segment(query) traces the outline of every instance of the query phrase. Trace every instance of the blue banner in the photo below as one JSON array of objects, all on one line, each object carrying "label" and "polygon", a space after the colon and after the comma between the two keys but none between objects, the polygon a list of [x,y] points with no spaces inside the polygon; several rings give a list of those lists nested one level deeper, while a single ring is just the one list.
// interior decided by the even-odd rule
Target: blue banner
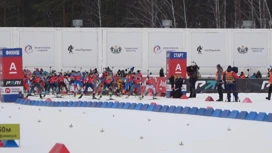
[{"label": "blue banner", "polygon": [[17,56],[21,57],[22,55],[22,48],[6,48],[2,49],[2,50],[0,54],[1,55],[4,57],[6,57],[13,56],[11,57]]},{"label": "blue banner", "polygon": [[167,59],[186,59],[187,57],[187,52],[172,52],[170,51],[166,53],[167,55]]}]

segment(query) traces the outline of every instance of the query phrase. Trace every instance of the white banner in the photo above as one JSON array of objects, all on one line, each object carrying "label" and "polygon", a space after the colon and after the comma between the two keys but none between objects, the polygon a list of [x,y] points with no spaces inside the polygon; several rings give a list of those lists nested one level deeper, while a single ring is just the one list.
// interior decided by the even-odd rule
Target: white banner
[{"label": "white banner", "polygon": [[234,32],[233,35],[233,55],[234,65],[239,67],[239,66],[247,68],[254,67],[267,67],[269,63],[268,62],[268,54],[268,32]]},{"label": "white banner", "polygon": [[223,66],[226,66],[226,34],[223,32],[192,32],[191,35],[191,49],[192,61],[196,62],[200,67],[213,67],[215,68],[217,64],[219,64]]},{"label": "white banner", "polygon": [[19,92],[25,93],[24,92],[23,87],[1,87],[1,94],[4,95],[19,94]]},{"label": "white banner", "polygon": [[151,68],[165,68],[166,66],[166,52],[169,51],[182,51],[183,37],[183,33],[171,32],[150,32],[149,34],[148,53],[148,67]]},{"label": "white banner", "polygon": [[3,48],[11,48],[12,47],[11,42],[11,32],[7,31],[0,31],[0,49]]},{"label": "white banner", "polygon": [[64,31],[62,34],[62,66],[65,67],[80,67],[97,68],[98,64],[98,39],[97,32],[86,31],[82,32],[76,31],[72,32]]},{"label": "white banner", "polygon": [[40,32],[36,31],[28,32],[30,31],[21,31],[20,34],[20,46],[23,50],[23,65],[27,67],[29,66],[34,67],[46,67],[55,66],[55,40],[56,42],[55,36],[55,32],[47,31]]},{"label": "white banner", "polygon": [[137,67],[142,67],[142,33],[140,32],[107,32],[106,53],[106,58],[107,62],[106,66],[124,67],[127,68],[134,66]]}]

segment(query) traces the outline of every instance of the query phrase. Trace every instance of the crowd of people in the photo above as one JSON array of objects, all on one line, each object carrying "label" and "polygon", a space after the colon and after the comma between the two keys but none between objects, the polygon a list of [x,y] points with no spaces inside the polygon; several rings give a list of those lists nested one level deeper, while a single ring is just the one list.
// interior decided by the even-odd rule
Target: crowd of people
[{"label": "crowd of people", "polygon": [[[131,95],[135,95],[142,99],[147,93],[150,88],[153,92],[153,98],[155,99],[156,94],[156,90],[153,84],[154,82],[154,77],[152,77],[152,73],[148,73],[146,83],[145,81],[146,87],[144,92],[141,91],[142,80],[143,76],[140,70],[134,71],[134,67],[130,69],[122,70],[118,70],[116,74],[108,67],[104,69],[104,71],[100,77],[98,70],[96,69],[91,70],[88,72],[73,71],[69,72],[57,72],[53,70],[52,72],[47,72],[42,69],[36,69],[33,73],[29,70],[24,70],[24,76],[23,83],[24,89],[27,94],[26,97],[30,96],[34,94],[39,94],[40,98],[44,98],[47,94],[53,94],[60,97],[63,92],[67,94],[71,94],[75,96],[79,93],[79,99],[86,95],[91,94],[93,99],[100,99],[103,94],[108,94],[112,100],[112,95],[120,96],[123,95],[127,95],[128,98]],[[97,98],[96,96],[100,96]]]},{"label": "crowd of people", "polygon": [[[131,95],[139,96],[140,100],[144,97],[150,89],[153,95],[153,98],[156,99],[156,89],[154,86],[155,79],[149,71],[147,77],[145,84],[146,88],[142,91],[143,76],[140,70],[134,71],[134,67],[124,70],[118,70],[115,75],[108,66],[100,76],[99,72],[95,69],[83,72],[78,71],[64,72],[58,72],[54,71],[48,72],[41,69],[37,69],[32,72],[29,70],[24,70],[24,75],[23,84],[25,92],[23,93],[27,93],[26,97],[30,96],[38,93],[41,99],[50,94],[54,94],[60,98],[63,92],[75,96],[79,95],[79,99],[86,95],[92,95],[92,99],[100,99],[104,94],[109,95],[111,100],[113,95],[119,96],[126,95],[127,98]],[[235,80],[239,78],[247,78],[243,72],[238,77],[238,68],[229,66],[225,72],[219,63],[216,67],[217,68],[215,80],[216,80],[217,89],[219,96],[218,102],[223,101],[223,84],[225,87],[225,91],[227,94],[227,102],[231,102],[231,93],[234,95],[234,102],[238,102],[239,100],[237,88]],[[195,64],[187,67],[187,74],[189,78],[190,98],[196,98],[196,93],[195,84],[200,76],[198,64]],[[181,90],[184,78],[178,76],[173,76],[169,78],[172,90],[171,95],[172,98],[179,98],[183,95]],[[270,100],[272,89],[270,85],[268,97],[266,99]],[[272,70],[269,71],[270,80],[270,84],[272,84]],[[262,77],[259,71],[255,74],[256,78]],[[162,68],[160,71],[160,77],[165,76]]]},{"label": "crowd of people", "polygon": [[254,79],[262,78],[262,75],[260,71],[257,71],[257,73],[254,73],[250,76],[248,73],[247,77],[243,71],[242,71],[239,76],[239,78],[243,79],[247,78]]}]

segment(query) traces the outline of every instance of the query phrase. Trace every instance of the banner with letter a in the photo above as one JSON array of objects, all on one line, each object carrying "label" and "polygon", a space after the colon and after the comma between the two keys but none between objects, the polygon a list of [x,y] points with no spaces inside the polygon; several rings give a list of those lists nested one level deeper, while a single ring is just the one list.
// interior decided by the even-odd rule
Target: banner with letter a
[{"label": "banner with letter a", "polygon": [[166,77],[168,78],[172,76],[181,76],[182,78],[186,78],[187,60],[187,53],[185,52],[172,52],[170,51],[165,54],[167,54],[166,66],[167,70],[166,71]]},{"label": "banner with letter a", "polygon": [[19,99],[19,95],[23,93],[23,89],[22,82],[23,77],[22,50],[21,48],[5,48],[0,51],[1,67],[0,77],[1,83],[1,97],[2,101],[7,102],[15,102],[18,97]]}]

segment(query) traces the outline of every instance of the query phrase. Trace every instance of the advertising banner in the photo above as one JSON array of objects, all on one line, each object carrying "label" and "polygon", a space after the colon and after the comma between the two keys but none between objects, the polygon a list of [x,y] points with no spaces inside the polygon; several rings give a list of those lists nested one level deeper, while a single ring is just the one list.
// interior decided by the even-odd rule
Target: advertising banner
[{"label": "advertising banner", "polygon": [[1,82],[1,100],[4,102],[15,102],[15,101],[23,91],[22,82],[23,75],[22,58],[22,49],[20,48],[5,48],[0,51],[1,55],[1,79],[0,84]]},{"label": "advertising banner", "polygon": [[[236,80],[236,84],[238,91],[238,92],[245,93],[265,93],[267,92],[269,87],[269,83],[267,79],[238,79]],[[216,81],[213,79],[201,79],[196,82],[196,86],[195,86],[197,93],[215,93],[219,92],[217,90]],[[153,84],[158,94],[159,93],[166,93],[166,78],[164,77],[155,77],[155,81]],[[185,82],[182,87],[182,91],[189,93],[190,91],[190,84],[188,79],[186,79]],[[145,81],[148,79],[145,77],[143,77],[142,82],[142,92],[144,92],[145,88]],[[223,86],[223,90],[225,90],[224,84]]]},{"label": "advertising banner", "polygon": [[[166,93],[166,78],[164,77],[154,77],[155,81],[154,83],[153,81],[153,84],[155,88],[157,93],[161,94],[162,93]],[[148,78],[144,77],[142,79],[142,94],[145,90],[146,84],[144,83],[148,80],[146,79]]]},{"label": "advertising banner", "polygon": [[12,33],[8,31],[0,31],[0,49],[3,48],[8,48],[12,47],[11,44],[11,35]]},{"label": "advertising banner", "polygon": [[133,66],[138,67],[142,67],[142,33],[140,32],[107,32],[106,53],[106,66],[113,67],[123,67],[128,68]]},{"label": "advertising banner", "polygon": [[[269,87],[269,83],[267,79],[238,79],[234,82],[236,82],[236,84],[238,92],[249,93],[253,92],[256,93],[260,93],[267,92],[267,91]],[[196,89],[198,93],[217,93],[216,81],[215,80],[205,79],[201,79],[196,82]],[[189,80],[186,80],[186,83],[189,88]],[[224,86],[223,84],[223,88],[224,90]]]},{"label": "advertising banner", "polygon": [[19,92],[22,92],[23,94],[23,87],[13,86],[9,87],[1,87],[1,95],[18,95]]},{"label": "advertising banner", "polygon": [[148,67],[151,68],[165,68],[166,58],[166,52],[169,51],[178,51],[182,50],[183,37],[183,33],[171,32],[151,32],[149,33],[148,44]]},{"label": "advertising banner", "polygon": [[234,65],[238,67],[243,67],[247,68],[254,67],[267,67],[269,63],[268,62],[268,55],[269,50],[268,46],[268,32],[234,32],[233,35],[233,55]]},{"label": "advertising banner", "polygon": [[20,46],[23,50],[23,60],[24,66],[29,67],[27,66],[36,67],[46,67],[55,66],[55,40],[56,42],[55,36],[55,32],[47,31],[40,32],[38,31],[31,31],[33,32],[27,31],[21,31],[19,37],[20,37],[20,41],[19,42]]},{"label": "advertising banner", "polygon": [[167,54],[166,73],[166,77],[169,78],[172,76],[181,76],[182,78],[186,78],[187,64],[187,53],[185,52],[171,52],[169,51],[165,54]]},{"label": "advertising banner", "polygon": [[1,59],[3,63],[2,64],[2,74],[1,76],[3,80],[12,79],[21,79],[23,78],[23,74],[22,69],[23,69],[22,62],[22,50],[21,48],[17,48],[11,49],[6,48],[1,51]]},{"label": "advertising banner", "polygon": [[223,32],[192,32],[191,35],[191,49],[192,61],[196,62],[200,67],[214,67],[218,64],[221,64],[222,66],[226,66],[226,34]]},{"label": "advertising banner", "polygon": [[9,87],[10,86],[23,86],[23,79],[17,79],[13,80],[1,80],[0,85],[1,86]]},{"label": "advertising banner", "polygon": [[65,67],[84,67],[97,68],[98,64],[98,39],[97,41],[98,36],[97,32],[86,31],[82,32],[78,31],[69,32],[65,30],[62,34],[62,66]]}]

